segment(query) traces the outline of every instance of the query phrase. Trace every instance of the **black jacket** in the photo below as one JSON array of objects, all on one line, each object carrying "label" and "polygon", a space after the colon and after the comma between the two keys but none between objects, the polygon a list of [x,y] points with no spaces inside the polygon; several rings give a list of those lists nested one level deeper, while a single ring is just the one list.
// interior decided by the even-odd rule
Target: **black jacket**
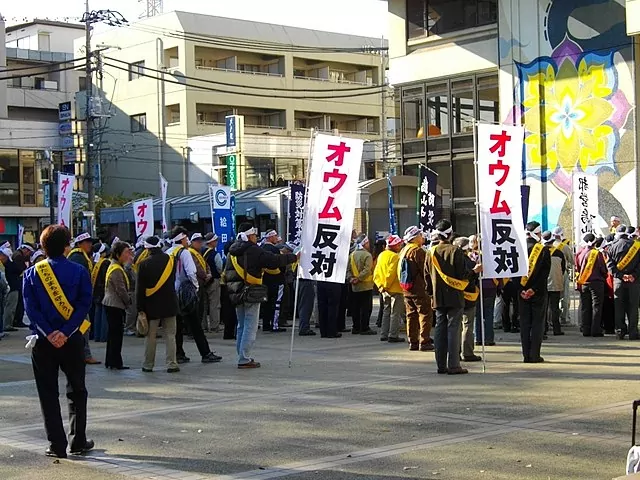
[{"label": "black jacket", "polygon": [[93,296],[94,300],[99,304],[101,304],[105,294],[106,274],[110,264],[109,260],[105,259],[100,266],[100,270],[98,271],[95,283],[93,286]]},{"label": "black jacket", "polygon": [[[274,254],[266,250],[251,242],[237,241],[229,248],[229,255],[236,258],[239,265],[242,269],[246,269],[247,274],[257,278],[262,278],[263,270],[265,268],[273,269],[286,267],[288,265],[294,263],[297,259],[296,255],[290,254]],[[232,303],[237,305],[242,303],[242,292],[245,284],[242,276],[235,270],[232,260],[228,258],[225,269],[225,279],[229,294]]]},{"label": "black jacket", "polygon": [[22,291],[22,281],[21,274],[26,270],[26,266],[24,262],[24,258],[21,254],[19,255],[14,254],[13,261],[8,261],[5,265],[5,273],[6,279],[11,291]]},{"label": "black jacket", "polygon": [[138,312],[145,312],[148,320],[153,320],[172,317],[176,316],[178,308],[175,286],[175,274],[177,262],[175,262],[173,270],[169,277],[160,289],[148,298],[145,293],[146,289],[154,287],[157,283],[165,269],[169,260],[169,255],[163,252],[159,249],[152,249],[148,258],[139,265],[136,287],[137,308]]},{"label": "black jacket", "polygon": [[[466,268],[472,271],[472,274],[469,277],[469,284],[465,291],[467,293],[475,293],[478,288],[479,290],[479,278],[477,273],[473,273],[473,269],[475,268],[476,264],[472,259],[465,255],[465,260]],[[465,309],[474,308],[478,300],[470,301],[465,298]]]},{"label": "black jacket", "polygon": [[[532,289],[536,294],[528,301],[538,300],[547,293],[547,289],[548,279],[551,267],[551,258],[549,248],[543,248],[540,254],[537,262],[532,274],[524,286],[519,282],[521,290],[525,290]],[[537,242],[531,238],[527,238],[527,245],[528,255],[530,255],[533,248]]]},{"label": "black jacket", "polygon": [[634,283],[638,283],[640,280],[640,252],[635,257],[623,271],[621,271],[617,268],[617,264],[624,258],[633,244],[634,239],[624,238],[624,237],[617,240],[609,247],[607,265],[609,270],[614,278],[622,279],[625,274],[632,274],[636,279]]},{"label": "black jacket", "polygon": [[[283,269],[273,269],[278,271],[278,273],[274,274],[267,272],[264,273],[264,283],[268,285],[280,285],[284,284],[285,277]],[[265,250],[275,255],[280,255],[280,252],[276,246],[267,242],[261,247]]]}]

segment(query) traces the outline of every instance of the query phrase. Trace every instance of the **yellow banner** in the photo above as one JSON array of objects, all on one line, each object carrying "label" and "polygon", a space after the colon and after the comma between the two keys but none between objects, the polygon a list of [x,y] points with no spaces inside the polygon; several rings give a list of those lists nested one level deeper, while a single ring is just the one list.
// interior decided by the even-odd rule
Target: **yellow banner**
[{"label": "yellow banner", "polygon": [[42,261],[35,266],[37,274],[42,282],[46,292],[57,310],[66,322],[68,321],[73,313],[74,309],[69,302],[60,285],[55,275],[51,266],[48,261]]},{"label": "yellow banner", "polygon": [[206,271],[206,262],[201,254],[196,250],[190,246],[189,250],[196,259],[202,268],[202,269]]},{"label": "yellow banner", "polygon": [[622,272],[623,270],[627,268],[629,264],[633,261],[640,250],[640,241],[634,241],[631,247],[627,253],[623,258],[617,265],[617,269]]},{"label": "yellow banner", "polygon": [[158,281],[154,287],[145,289],[145,296],[149,297],[156,293],[166,282],[170,276],[173,270],[174,266],[174,257],[168,255],[168,262],[164,269],[162,274]]},{"label": "yellow banner", "polygon": [[107,259],[103,258],[101,258],[96,264],[93,268],[91,274],[91,279],[92,287],[96,287],[95,286],[100,269],[103,263],[107,261]]},{"label": "yellow banner", "polygon": [[444,282],[449,286],[457,290],[463,291],[467,288],[469,284],[469,280],[461,280],[448,276],[443,273],[438,261],[435,255],[436,247],[431,247],[431,256],[433,264],[437,272]]},{"label": "yellow banner", "polygon": [[[262,278],[258,278],[251,275],[247,272],[240,266],[236,256],[230,255],[231,262],[234,268],[240,277],[246,280],[246,283],[256,285],[262,285]],[[245,277],[246,274],[246,279]]]},{"label": "yellow banner", "polygon": [[534,246],[528,260],[528,275],[521,278],[521,286],[525,286],[529,279],[529,277],[533,272],[537,264],[538,259],[544,248],[540,243],[534,245]]},{"label": "yellow banner", "polygon": [[473,302],[477,301],[479,294],[479,288],[475,286],[475,291],[473,292],[469,292],[465,291],[464,293],[464,297],[466,301]]},{"label": "yellow banner", "polygon": [[580,273],[579,277],[577,280],[578,285],[582,285],[586,283],[592,274],[593,268],[597,259],[599,252],[595,247],[589,253],[587,260],[584,267]]},{"label": "yellow banner", "polygon": [[150,255],[149,249],[145,249],[138,257],[135,262],[133,266],[133,270],[137,272],[140,264],[141,263]]},{"label": "yellow banner", "polygon": [[130,284],[128,276],[123,268],[120,264],[116,263],[112,263],[109,267],[107,271],[105,283],[105,285],[107,285],[109,281],[111,274],[118,270],[121,270],[124,277],[127,288],[128,291],[130,287]]}]

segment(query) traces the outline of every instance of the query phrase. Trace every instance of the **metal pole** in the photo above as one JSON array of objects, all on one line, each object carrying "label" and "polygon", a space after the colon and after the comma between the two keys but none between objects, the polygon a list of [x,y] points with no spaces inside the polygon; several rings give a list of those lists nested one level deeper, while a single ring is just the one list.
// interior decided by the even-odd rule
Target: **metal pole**
[{"label": "metal pole", "polygon": [[54,225],[56,223],[54,205],[54,190],[55,186],[54,179],[54,161],[52,153],[49,162],[49,205],[50,225]]},{"label": "metal pole", "polygon": [[[298,265],[298,269],[296,277],[295,293],[293,314],[293,318],[290,347],[289,368],[292,368],[293,353],[296,324],[296,318],[298,301],[300,265]],[[304,231],[304,222],[307,205],[309,180],[310,176],[315,131],[312,127],[310,135],[310,139],[308,155],[308,163],[306,175],[305,192],[305,207],[303,213],[302,225]],[[304,250],[304,245],[301,244]]]},{"label": "metal pole", "polygon": [[382,36],[381,41],[380,59],[381,61],[380,72],[381,94],[381,126],[380,126],[382,142],[382,159],[384,172],[388,177],[387,145],[388,141],[387,136],[386,100],[386,86],[385,63],[385,58],[386,58],[384,46],[384,36]]},{"label": "metal pole", "polygon": [[86,63],[85,68],[86,82],[86,132],[85,141],[86,163],[86,170],[85,174],[88,186],[87,188],[88,196],[88,211],[94,211],[95,207],[95,189],[94,180],[93,161],[91,153],[92,133],[91,104],[92,93],[91,40],[91,21],[89,7],[89,0],[85,0],[85,57]]},{"label": "metal pole", "polygon": [[[164,73],[158,73],[157,88],[157,93],[158,99],[157,103],[158,107],[158,125],[157,150],[158,148],[157,156],[159,173],[162,174],[163,160],[163,144],[166,139],[165,128],[165,94]],[[163,71],[164,65],[164,50],[162,38],[156,38],[157,58],[157,70]]]},{"label": "metal pole", "polygon": [[[480,205],[478,192],[479,192],[478,170],[477,151],[477,129],[478,123],[474,117],[473,122],[473,135],[474,157],[474,170],[475,192],[476,217],[479,245],[478,260],[480,264],[482,259],[481,254],[481,239],[482,239],[480,223]],[[483,369],[483,373],[486,373],[486,353],[485,342],[484,303],[483,296],[482,273],[479,274],[479,290],[480,312],[480,317],[475,320],[480,321],[481,333]],[[493,322],[493,318],[489,320]]]}]

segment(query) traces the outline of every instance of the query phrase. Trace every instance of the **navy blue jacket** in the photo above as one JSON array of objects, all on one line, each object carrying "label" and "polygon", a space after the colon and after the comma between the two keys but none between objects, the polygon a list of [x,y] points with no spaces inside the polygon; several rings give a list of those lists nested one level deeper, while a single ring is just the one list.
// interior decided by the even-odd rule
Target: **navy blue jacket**
[{"label": "navy blue jacket", "polygon": [[63,257],[45,260],[49,262],[58,281],[69,302],[73,306],[74,310],[69,320],[65,321],[58,312],[48,295],[34,267],[29,268],[24,274],[23,283],[23,294],[25,310],[31,322],[31,333],[48,335],[57,330],[69,337],[76,331],[87,317],[93,298],[90,278],[86,268]]}]

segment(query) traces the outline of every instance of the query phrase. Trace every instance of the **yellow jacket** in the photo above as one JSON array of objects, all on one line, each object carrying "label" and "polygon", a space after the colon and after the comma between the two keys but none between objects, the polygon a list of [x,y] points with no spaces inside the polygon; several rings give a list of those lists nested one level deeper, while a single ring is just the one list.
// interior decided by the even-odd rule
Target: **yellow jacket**
[{"label": "yellow jacket", "polygon": [[378,287],[380,289],[392,294],[401,294],[403,291],[400,285],[397,272],[398,268],[399,258],[398,254],[390,250],[385,250],[378,256],[376,266],[374,272],[374,282]]}]

